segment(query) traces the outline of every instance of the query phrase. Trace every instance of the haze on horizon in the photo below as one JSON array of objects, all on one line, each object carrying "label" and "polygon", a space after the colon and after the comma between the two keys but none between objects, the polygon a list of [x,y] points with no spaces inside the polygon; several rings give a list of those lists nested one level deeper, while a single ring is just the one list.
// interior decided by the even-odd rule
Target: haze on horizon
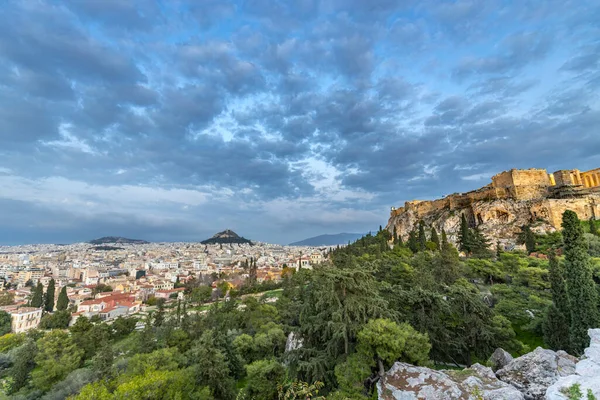
[{"label": "haze on horizon", "polygon": [[0,11],[0,244],[78,242],[109,235],[157,241],[200,241],[227,227],[250,239],[283,244],[326,233],[366,232],[386,223],[390,207],[411,199],[429,199],[486,185],[493,174],[510,168],[587,169],[600,167],[600,3],[593,1],[503,1],[281,0],[124,1],[114,0],[56,1],[7,1]]}]

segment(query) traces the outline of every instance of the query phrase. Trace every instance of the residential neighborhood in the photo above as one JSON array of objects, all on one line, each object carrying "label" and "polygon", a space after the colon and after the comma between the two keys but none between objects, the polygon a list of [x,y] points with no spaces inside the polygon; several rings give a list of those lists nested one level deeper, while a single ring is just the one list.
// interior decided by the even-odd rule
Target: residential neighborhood
[{"label": "residential neighborhood", "polygon": [[213,294],[223,288],[227,291],[240,288],[249,278],[248,262],[256,264],[255,283],[271,282],[275,284],[281,280],[284,269],[310,268],[325,261],[330,247],[309,247],[285,246],[262,243],[242,244],[156,243],[122,243],[99,246],[86,243],[67,245],[29,245],[0,247],[0,294],[4,300],[0,309],[10,314],[12,319],[11,329],[15,334],[39,327],[44,307],[31,307],[36,285],[41,284],[43,292],[47,292],[49,285],[54,285],[54,302],[58,302],[58,294],[64,287],[68,298],[68,309],[71,314],[69,325],[73,325],[80,316],[108,321],[121,317],[145,313],[158,300],[170,303],[185,299],[185,283],[192,281],[198,281],[212,288]]}]

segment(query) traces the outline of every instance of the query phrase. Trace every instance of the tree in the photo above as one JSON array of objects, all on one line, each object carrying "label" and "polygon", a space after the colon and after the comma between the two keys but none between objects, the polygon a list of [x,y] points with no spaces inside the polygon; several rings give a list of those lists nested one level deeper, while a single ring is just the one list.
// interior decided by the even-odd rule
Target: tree
[{"label": "tree", "polygon": [[598,229],[595,223],[594,217],[590,217],[589,222],[589,229],[591,234],[598,236],[599,234]]},{"label": "tree", "polygon": [[67,286],[63,286],[59,294],[56,306],[57,311],[63,311],[67,309],[69,304],[69,300],[67,294]]},{"label": "tree", "polygon": [[93,368],[97,373],[100,378],[107,381],[113,377],[113,370],[112,363],[113,365],[114,356],[111,343],[106,339],[100,344],[98,354],[94,357],[93,364]]},{"label": "tree", "polygon": [[387,368],[391,367],[394,362],[399,359],[417,365],[425,363],[427,360],[431,345],[427,336],[418,332],[408,324],[404,323],[399,325],[392,321],[387,319],[370,320],[358,334],[358,342],[357,353],[364,355],[366,359],[374,360],[376,364],[378,378],[383,377]]},{"label": "tree", "polygon": [[407,245],[410,250],[414,253],[418,252],[419,250],[419,244],[417,231],[414,229],[409,232],[409,236],[407,241]]},{"label": "tree", "polygon": [[195,303],[203,303],[207,302],[211,299],[212,293],[213,291],[211,287],[206,285],[203,285],[196,288],[192,289],[191,296],[191,301]]},{"label": "tree", "polygon": [[40,323],[40,327],[43,329],[66,329],[70,323],[71,315],[69,311],[66,310],[62,311],[58,311],[52,314],[47,314],[43,316]]},{"label": "tree", "polygon": [[286,373],[285,369],[281,363],[273,359],[262,359],[254,362],[246,367],[248,383],[244,389],[243,394],[249,399],[277,400],[278,396],[278,392],[277,387],[282,383]]},{"label": "tree", "polygon": [[582,226],[576,213],[567,209],[563,214],[563,220],[562,224],[564,244],[566,291],[569,303],[570,315],[570,342],[571,350],[576,354],[581,354],[590,342],[586,331],[590,328],[596,328],[600,323],[597,306],[597,293],[593,279],[589,256],[587,252],[587,244],[584,237]]},{"label": "tree", "polygon": [[159,299],[157,303],[157,311],[155,312],[154,319],[154,325],[155,327],[159,327],[163,325],[165,321],[165,318],[164,299]]},{"label": "tree", "polygon": [[54,311],[55,291],[55,282],[53,278],[49,281],[49,282],[44,299],[44,307],[45,311],[50,312]]},{"label": "tree", "polygon": [[530,254],[534,252],[536,248],[536,239],[535,235],[528,225],[524,228],[525,232],[525,244],[527,252],[527,254]]},{"label": "tree", "polygon": [[461,224],[458,236],[459,246],[459,250],[464,252],[468,254],[472,251],[471,246],[471,232],[468,224],[464,212],[461,217]]},{"label": "tree", "polygon": [[225,356],[215,343],[213,330],[207,330],[202,335],[193,348],[188,353],[188,357],[196,363],[193,366],[196,383],[201,386],[208,386],[212,395],[217,399],[232,400],[236,397],[233,380],[230,375],[230,370]]},{"label": "tree", "polygon": [[469,234],[470,240],[469,246],[471,253],[474,257],[481,258],[488,258],[492,257],[493,253],[489,250],[490,242],[479,230],[478,227],[474,229],[470,230]]},{"label": "tree", "polygon": [[427,246],[426,247],[427,241],[424,225],[425,225],[423,221],[419,221],[418,240],[418,247],[420,251],[422,251],[426,250]]},{"label": "tree", "polygon": [[14,304],[14,293],[6,291],[0,293],[0,306],[5,306]]},{"label": "tree", "polygon": [[44,297],[43,296],[43,285],[39,282],[38,282],[30,302],[30,306],[32,307],[39,308],[43,306]]},{"label": "tree", "polygon": [[397,229],[396,225],[394,225],[393,230],[393,244],[396,245],[398,244],[398,238]]},{"label": "tree", "polygon": [[11,393],[15,393],[25,386],[30,382],[30,374],[35,366],[35,359],[37,352],[37,348],[35,342],[29,338],[24,345],[15,350],[14,358],[14,362],[9,374],[12,379],[12,384],[10,390]]},{"label": "tree", "polygon": [[436,227],[432,227],[431,236],[431,242],[435,243],[436,247],[439,251],[440,247],[440,240],[437,232],[435,228]]},{"label": "tree", "polygon": [[12,318],[10,314],[4,311],[0,311],[0,336],[2,336],[6,334],[11,332],[11,326]]},{"label": "tree", "polygon": [[564,273],[554,251],[552,249],[549,254],[549,278],[551,286],[552,298],[553,304],[549,307],[543,324],[544,340],[552,349],[557,350],[561,349],[567,351],[569,350],[569,337],[570,315],[569,304],[565,286]]},{"label": "tree", "polygon": [[33,385],[43,391],[49,390],[55,383],[60,381],[79,366],[84,352],[77,345],[73,343],[68,333],[58,330],[53,330],[37,341],[38,352],[35,358],[38,367],[32,372],[32,379]]},{"label": "tree", "polygon": [[[257,281],[257,268],[256,261],[255,259],[251,259],[249,271],[249,284],[251,285],[255,285]],[[301,256],[299,261],[299,265],[301,265]]]}]

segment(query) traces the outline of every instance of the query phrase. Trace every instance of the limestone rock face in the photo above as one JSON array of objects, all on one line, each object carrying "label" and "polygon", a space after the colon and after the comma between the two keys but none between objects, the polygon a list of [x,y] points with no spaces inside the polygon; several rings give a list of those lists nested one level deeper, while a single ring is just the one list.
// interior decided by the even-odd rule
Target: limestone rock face
[{"label": "limestone rock face", "polygon": [[377,384],[379,400],[451,400],[455,399],[466,400],[524,400],[523,394],[513,387],[497,379],[492,370],[479,364],[474,364],[471,368],[460,371],[438,371],[423,367],[414,366],[409,364],[397,362],[393,366]]},{"label": "limestone rock face", "polygon": [[509,353],[502,349],[498,347],[494,352],[490,358],[489,362],[493,371],[496,371],[504,367],[510,363],[514,358]]},{"label": "limestone rock face", "polygon": [[546,392],[546,399],[553,400],[564,400],[568,399],[564,391],[576,384],[580,385],[580,389],[583,399],[588,398],[588,389],[596,398],[600,398],[600,329],[591,329],[587,331],[591,339],[590,347],[586,348],[584,354],[584,358],[576,364],[575,373],[561,378],[548,388]]},{"label": "limestone rock face", "polygon": [[501,380],[513,386],[523,393],[526,399],[536,400],[543,399],[547,389],[561,378],[575,373],[575,364],[577,359],[562,351],[556,352],[538,347],[532,352],[524,355],[515,359],[503,368],[496,372],[496,376]]}]

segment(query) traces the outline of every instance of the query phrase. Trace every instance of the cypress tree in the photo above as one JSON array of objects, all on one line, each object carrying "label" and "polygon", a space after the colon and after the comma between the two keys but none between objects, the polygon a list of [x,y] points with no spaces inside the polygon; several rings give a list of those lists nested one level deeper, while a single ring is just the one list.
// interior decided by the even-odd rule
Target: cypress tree
[{"label": "cypress tree", "polygon": [[441,248],[440,245],[440,240],[437,232],[435,228],[436,227],[432,227],[431,236],[431,242],[435,243],[438,250]]},{"label": "cypress tree", "polygon": [[43,303],[43,285],[39,281],[34,291],[32,298],[30,302],[30,306],[33,307],[38,308],[42,307]]},{"label": "cypress tree", "polygon": [[459,246],[459,250],[469,254],[473,250],[471,249],[470,236],[471,236],[469,227],[466,218],[465,214],[462,213],[460,230],[458,236]]},{"label": "cypress tree", "polygon": [[425,234],[424,223],[425,222],[421,221],[419,223],[418,242],[418,246],[420,251],[424,251],[427,247],[426,248],[427,239]]},{"label": "cypress tree", "polygon": [[417,233],[415,229],[413,229],[409,234],[407,244],[410,250],[414,253],[418,252],[419,250],[419,245],[418,240]]},{"label": "cypress tree", "polygon": [[57,301],[56,310],[61,311],[65,310],[68,308],[69,300],[67,294],[67,286],[63,286],[59,294]]},{"label": "cypress tree", "polygon": [[491,257],[492,253],[489,249],[490,243],[488,239],[480,232],[478,228],[469,231],[469,245],[472,255],[476,257],[483,258]]},{"label": "cypress tree", "polygon": [[165,316],[164,303],[163,299],[159,299],[157,307],[157,310],[154,316],[154,327],[158,327],[162,326],[165,320]]},{"label": "cypress tree", "polygon": [[394,245],[398,244],[398,239],[397,228],[394,224],[393,231],[393,243]]},{"label": "cypress tree", "polygon": [[181,317],[181,301],[182,300],[178,299],[176,313],[176,325],[179,326]]},{"label": "cypress tree", "polygon": [[54,279],[51,279],[48,285],[46,293],[44,297],[44,307],[45,311],[52,312],[54,309],[55,287],[55,283]]},{"label": "cypress tree", "polygon": [[566,291],[568,299],[570,314],[570,341],[571,351],[580,355],[590,342],[586,331],[590,328],[596,328],[600,323],[597,307],[597,293],[593,279],[589,256],[587,250],[587,244],[579,218],[575,212],[568,210],[564,212],[562,225],[563,231],[565,262],[565,271]]},{"label": "cypress tree", "polygon": [[528,255],[534,252],[536,248],[536,240],[535,235],[532,231],[529,226],[525,226],[525,244]]},{"label": "cypress tree", "polygon": [[543,324],[544,341],[553,349],[557,350],[561,349],[566,351],[569,350],[569,327],[570,323],[569,318],[569,305],[565,286],[564,273],[553,249],[549,253],[549,279],[551,284],[552,304],[549,308]]},{"label": "cypress tree", "polygon": [[444,228],[442,228],[442,240],[441,238],[442,249],[448,248],[451,245],[448,240],[446,232]]},{"label": "cypress tree", "polygon": [[594,235],[598,236],[598,230],[595,223],[594,217],[591,217],[589,220],[589,225],[590,233]]}]

